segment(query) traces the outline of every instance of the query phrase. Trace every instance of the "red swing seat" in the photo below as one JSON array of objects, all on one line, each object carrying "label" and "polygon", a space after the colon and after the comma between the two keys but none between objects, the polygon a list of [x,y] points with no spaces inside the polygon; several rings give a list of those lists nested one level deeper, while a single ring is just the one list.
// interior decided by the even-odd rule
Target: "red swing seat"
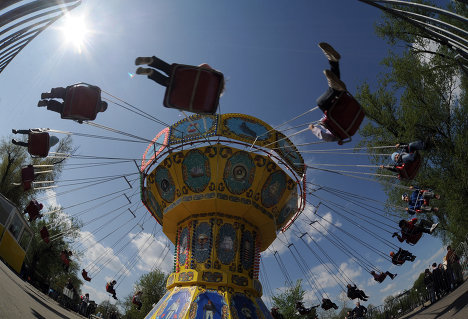
[{"label": "red swing seat", "polygon": [[34,169],[33,165],[28,165],[27,167],[23,167],[21,171],[22,186],[23,186],[24,191],[31,189],[32,183],[34,180]]},{"label": "red swing seat", "polygon": [[406,239],[406,243],[411,244],[409,245],[414,245],[419,241],[422,236],[422,232],[415,234],[408,235]]},{"label": "red swing seat", "polygon": [[173,64],[172,73],[170,77],[170,82],[166,90],[163,105],[169,108],[174,108],[191,112],[205,114],[215,114],[219,103],[219,99],[223,89],[224,83],[224,77],[222,73],[213,69],[205,67],[198,67],[189,65]]},{"label": "red swing seat", "polygon": [[28,143],[28,151],[31,156],[42,157],[47,157],[50,147],[49,143],[50,139],[49,133],[45,132],[41,132],[31,131],[29,132]]},{"label": "red swing seat", "polygon": [[47,226],[43,226],[41,230],[40,229],[40,234],[41,238],[45,241],[44,242],[48,244],[50,242],[50,238],[49,238],[50,236],[48,231],[46,227]]},{"label": "red swing seat", "polygon": [[325,127],[335,136],[343,143],[351,142],[351,137],[355,134],[364,118],[364,111],[360,105],[349,92],[345,91],[338,95],[329,109],[325,111],[326,118],[322,122]]},{"label": "red swing seat", "polygon": [[41,210],[43,206],[36,201],[35,200],[31,200],[25,209],[25,211],[23,211],[29,215],[29,219],[32,221],[36,220],[39,216],[40,214],[40,210]]},{"label": "red swing seat", "polygon": [[87,276],[89,275],[88,274],[84,268],[82,271],[82,275],[83,279],[87,281],[91,281],[91,278]]},{"label": "red swing seat", "polygon": [[66,87],[66,96],[64,100],[64,106],[61,115],[61,119],[84,120],[93,120],[96,118],[97,114],[101,108],[101,91],[99,87],[81,83]]},{"label": "red swing seat", "polygon": [[398,172],[398,178],[402,180],[411,180],[415,178],[417,174],[422,163],[421,155],[417,152],[416,151],[416,156],[414,161],[409,163],[404,163],[400,166],[397,166]]}]

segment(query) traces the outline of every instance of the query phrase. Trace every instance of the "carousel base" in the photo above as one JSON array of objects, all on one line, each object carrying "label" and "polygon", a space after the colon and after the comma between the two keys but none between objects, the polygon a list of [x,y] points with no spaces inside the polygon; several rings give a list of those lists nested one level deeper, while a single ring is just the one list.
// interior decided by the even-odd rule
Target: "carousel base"
[{"label": "carousel base", "polygon": [[273,319],[268,309],[263,302],[261,298],[257,298],[238,292],[233,292],[205,289],[201,287],[193,286],[189,287],[176,287],[168,291],[165,295],[144,319],[196,319]]}]

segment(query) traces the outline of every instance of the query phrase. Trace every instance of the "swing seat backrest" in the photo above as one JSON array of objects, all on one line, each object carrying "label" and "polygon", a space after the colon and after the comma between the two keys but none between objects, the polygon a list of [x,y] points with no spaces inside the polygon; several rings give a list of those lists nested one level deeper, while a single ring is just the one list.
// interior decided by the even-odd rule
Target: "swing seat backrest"
[{"label": "swing seat backrest", "polygon": [[32,181],[34,180],[34,169],[33,165],[28,165],[27,167],[23,167],[21,171],[21,175],[23,188],[25,191],[30,189],[32,185]]},{"label": "swing seat backrest", "polygon": [[29,216],[32,221],[36,219],[38,219],[37,218],[39,214],[39,208],[34,201],[30,201],[28,205],[25,209]]},{"label": "swing seat backrest", "polygon": [[178,64],[173,64],[172,73],[170,77],[170,82],[166,90],[163,103],[165,107],[171,108],[175,108],[180,110],[203,114],[212,114],[216,113],[224,83],[224,77],[222,73],[213,69],[205,67],[200,67]]},{"label": "swing seat backrest", "polygon": [[84,120],[94,120],[101,107],[101,91],[98,87],[89,85],[84,83],[80,83],[67,87],[66,92],[66,96],[64,100],[64,106],[61,115],[61,119]]},{"label": "swing seat backrest", "polygon": [[340,94],[335,100],[331,107],[325,112],[326,117],[322,122],[327,129],[335,136],[337,137],[345,143],[351,141],[351,137],[355,134],[364,118],[364,111],[360,105],[349,92],[345,91]]},{"label": "swing seat backrest", "polygon": [[50,139],[49,133],[45,132],[40,132],[30,131],[29,133],[28,144],[28,151],[31,156],[40,157],[47,157],[50,148],[49,145],[49,137]]},{"label": "swing seat backrest", "polygon": [[91,279],[92,278],[88,277],[88,273],[83,269],[82,271],[82,275],[83,279],[87,281],[91,281]]},{"label": "swing seat backrest", "polygon": [[420,239],[422,236],[422,232],[414,234],[407,236],[406,242],[411,245],[415,245]]},{"label": "swing seat backrest", "polygon": [[419,152],[416,152],[416,156],[414,161],[409,163],[403,163],[399,168],[398,166],[399,172],[398,178],[402,180],[411,180],[415,178],[417,174],[422,163],[422,160],[420,155]]},{"label": "swing seat backrest", "polygon": [[45,241],[44,242],[48,244],[50,242],[50,238],[49,238],[50,236],[48,231],[46,227],[47,226],[43,226],[41,230],[40,229],[40,234],[41,238]]}]

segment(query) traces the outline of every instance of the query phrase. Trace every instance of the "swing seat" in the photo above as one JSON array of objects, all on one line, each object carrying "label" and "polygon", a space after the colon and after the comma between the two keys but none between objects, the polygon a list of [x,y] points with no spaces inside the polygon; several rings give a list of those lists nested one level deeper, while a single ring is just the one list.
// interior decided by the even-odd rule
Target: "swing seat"
[{"label": "swing seat", "polygon": [[30,189],[32,185],[32,183],[34,179],[34,169],[33,165],[28,165],[27,167],[23,167],[21,171],[22,184],[24,191],[26,191]]},{"label": "swing seat", "polygon": [[38,203],[34,200],[31,200],[25,209],[25,211],[24,212],[28,214],[31,221],[37,220],[36,219],[39,217],[40,213],[41,208],[42,210],[43,205]]},{"label": "swing seat", "polygon": [[43,226],[41,230],[40,231],[40,235],[44,242],[48,244],[50,242],[50,238],[49,238],[50,236],[48,231],[46,227],[47,226]]},{"label": "swing seat", "polygon": [[224,83],[224,77],[222,73],[207,67],[198,67],[189,65],[173,64],[173,69],[170,78],[170,82],[166,90],[163,105],[166,107],[202,114],[212,114],[216,113]]},{"label": "swing seat", "polygon": [[325,127],[335,136],[343,143],[351,142],[351,137],[355,134],[364,118],[364,111],[360,105],[349,92],[345,91],[340,94],[335,100],[330,108],[325,113],[326,117],[322,122]]},{"label": "swing seat", "polygon": [[40,132],[30,131],[29,133],[28,144],[28,151],[31,156],[42,157],[47,157],[50,148],[49,141],[49,137],[50,139],[49,133],[45,132]]},{"label": "swing seat", "polygon": [[82,121],[85,120],[94,120],[101,107],[101,92],[100,88],[83,83],[79,83],[66,88],[66,96],[64,100],[64,106],[61,115],[61,119],[69,119]]},{"label": "swing seat", "polygon": [[422,232],[418,233],[420,234],[412,234],[409,236],[407,236],[406,242],[411,245],[415,245],[420,239],[422,236]]},{"label": "swing seat", "polygon": [[83,279],[87,281],[91,281],[91,279],[92,278],[88,277],[88,274],[85,270],[84,268],[82,271],[82,275]]},{"label": "swing seat", "polygon": [[419,152],[416,152],[416,156],[414,161],[409,163],[404,163],[396,168],[399,170],[398,177],[400,180],[411,180],[415,178],[417,174],[422,163],[422,160],[420,155]]}]

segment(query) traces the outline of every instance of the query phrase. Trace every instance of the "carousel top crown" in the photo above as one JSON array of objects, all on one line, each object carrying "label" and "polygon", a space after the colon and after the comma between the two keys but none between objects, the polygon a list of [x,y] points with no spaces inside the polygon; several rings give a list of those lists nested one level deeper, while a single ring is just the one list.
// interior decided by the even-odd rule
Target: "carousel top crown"
[{"label": "carousel top crown", "polygon": [[276,237],[276,232],[289,226],[304,206],[304,198],[305,168],[303,158],[294,145],[285,135],[259,119],[241,114],[225,114],[221,115],[192,115],[161,131],[153,140],[144,154],[141,167],[142,177],[141,183],[142,201],[154,217],[163,227],[164,232],[172,242],[176,242],[178,225],[192,218],[203,218],[215,213],[233,217],[258,229],[262,239],[261,251],[266,249]]}]

